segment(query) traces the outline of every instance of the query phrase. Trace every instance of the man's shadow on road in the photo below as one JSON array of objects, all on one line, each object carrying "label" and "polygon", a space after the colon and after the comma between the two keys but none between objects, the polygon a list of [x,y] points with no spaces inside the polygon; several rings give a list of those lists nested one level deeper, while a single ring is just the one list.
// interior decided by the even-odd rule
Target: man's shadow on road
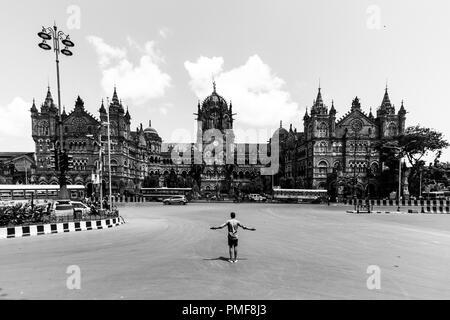
[{"label": "man's shadow on road", "polygon": [[[221,256],[217,258],[205,258],[202,260],[207,261],[215,261],[219,260],[229,262],[229,258]],[[238,256],[238,260],[248,260],[245,258],[239,258]]]}]

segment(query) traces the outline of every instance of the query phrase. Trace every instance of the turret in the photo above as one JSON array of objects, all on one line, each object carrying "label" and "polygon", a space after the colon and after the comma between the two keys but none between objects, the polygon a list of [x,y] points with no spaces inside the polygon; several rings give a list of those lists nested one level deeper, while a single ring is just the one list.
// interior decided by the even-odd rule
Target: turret
[{"label": "turret", "polygon": [[106,122],[108,118],[107,115],[106,109],[104,105],[104,100],[102,99],[101,105],[98,111],[99,111],[100,117],[101,122]]},{"label": "turret", "polygon": [[37,109],[35,104],[35,100],[33,97],[33,103],[31,108],[30,111],[32,114],[36,114],[38,113],[38,109]]},{"label": "turret", "polygon": [[74,111],[84,111],[84,101],[80,98],[79,94],[75,103],[75,106]]},{"label": "turret", "polygon": [[129,123],[130,123],[131,118],[128,108],[128,107],[127,105],[127,109],[124,117],[128,124]]},{"label": "turret", "polygon": [[404,107],[404,104],[402,99],[401,106],[398,112],[399,124],[399,134],[403,134],[405,130],[405,129],[406,111]]},{"label": "turret", "polygon": [[387,114],[395,114],[395,109],[393,105],[392,105],[389,97],[388,90],[387,86],[386,85],[385,91],[382,102],[380,106],[377,111],[377,117]]},{"label": "turret", "polygon": [[328,109],[326,105],[324,104],[321,93],[321,89],[319,85],[317,97],[313,102],[313,105],[311,109],[311,115],[316,114],[320,115],[324,115],[328,114]]},{"label": "turret", "polygon": [[361,108],[360,101],[359,103],[359,98],[356,96],[352,102],[351,111],[360,110]]},{"label": "turret", "polygon": [[330,137],[335,137],[335,133],[336,117],[336,110],[334,106],[334,100],[332,100],[332,103],[329,114],[329,123]]}]

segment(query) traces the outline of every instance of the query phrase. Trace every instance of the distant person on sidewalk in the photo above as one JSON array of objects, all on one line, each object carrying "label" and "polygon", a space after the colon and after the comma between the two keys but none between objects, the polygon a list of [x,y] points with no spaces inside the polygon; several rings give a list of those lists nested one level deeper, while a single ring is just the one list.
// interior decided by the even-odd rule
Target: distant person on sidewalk
[{"label": "distant person on sidewalk", "polygon": [[[255,231],[257,229],[253,228],[247,227],[243,225],[236,219],[235,218],[235,213],[231,211],[230,217],[231,215],[231,219],[226,221],[225,223],[219,226],[215,227],[211,227],[212,230],[221,229],[225,227],[226,226],[228,226],[228,238],[229,254],[230,258],[229,261],[230,263],[234,263],[238,261],[237,258],[238,235],[238,228],[239,226],[243,228],[245,230]],[[232,253],[234,248],[234,260]]]}]

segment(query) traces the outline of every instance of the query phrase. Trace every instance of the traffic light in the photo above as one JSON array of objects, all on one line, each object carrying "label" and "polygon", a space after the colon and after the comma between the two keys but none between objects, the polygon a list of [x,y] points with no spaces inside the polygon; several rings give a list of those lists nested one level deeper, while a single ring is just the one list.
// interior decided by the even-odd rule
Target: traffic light
[{"label": "traffic light", "polygon": [[58,149],[51,149],[52,154],[50,156],[50,168],[56,171],[60,170],[59,169],[59,154]]},{"label": "traffic light", "polygon": [[67,154],[65,150],[63,153],[61,153],[59,161],[59,165],[62,171],[65,172],[72,170],[73,166],[73,156]]},{"label": "traffic light", "polygon": [[66,158],[66,171],[69,171],[73,169],[73,156],[71,155],[65,154]]}]

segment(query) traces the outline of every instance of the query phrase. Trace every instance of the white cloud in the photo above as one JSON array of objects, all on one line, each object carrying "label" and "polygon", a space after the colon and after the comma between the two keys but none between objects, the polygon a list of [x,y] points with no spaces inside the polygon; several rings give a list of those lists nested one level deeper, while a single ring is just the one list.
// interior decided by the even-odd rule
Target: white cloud
[{"label": "white cloud", "polygon": [[5,151],[34,151],[34,144],[32,139],[31,124],[31,118],[30,109],[32,104],[24,100],[20,97],[15,97],[10,103],[4,106],[0,106],[0,114],[2,115],[0,118],[0,150]]},{"label": "white cloud", "polygon": [[165,39],[169,36],[170,32],[170,29],[166,27],[163,27],[159,29],[158,32],[161,38]]},{"label": "white cloud", "polygon": [[101,67],[105,67],[109,65],[113,60],[122,59],[126,58],[126,51],[123,49],[113,47],[105,43],[103,39],[95,36],[88,36],[87,38],[89,42],[93,45],[96,52],[99,58],[99,63]]},{"label": "white cloud", "polygon": [[156,48],[153,41],[146,42],[142,47],[128,36],[128,46],[141,54],[139,62],[135,64],[129,60],[127,50],[122,48],[117,48],[105,43],[102,39],[94,36],[88,36],[87,39],[94,47],[99,58],[99,63],[102,73],[101,85],[106,94],[110,94],[115,84],[118,89],[120,98],[129,99],[136,104],[143,104],[154,98],[162,97],[171,83],[171,77],[160,69],[160,64],[164,62],[164,58]]},{"label": "white cloud", "polygon": [[214,77],[216,84],[218,93],[224,97],[227,101],[232,100],[233,106],[233,112],[237,112],[235,128],[239,127],[246,129],[250,127],[276,127],[281,119],[285,124],[295,119],[298,115],[298,107],[296,103],[292,101],[289,93],[283,88],[285,84],[284,80],[274,75],[270,67],[262,61],[258,55],[254,55],[249,57],[245,64],[228,71],[224,70],[224,59],[221,57],[214,57],[210,58],[202,56],[198,58],[196,62],[185,61],[184,65],[191,79],[190,84],[191,88],[200,99],[203,99],[212,92],[212,77]]}]

